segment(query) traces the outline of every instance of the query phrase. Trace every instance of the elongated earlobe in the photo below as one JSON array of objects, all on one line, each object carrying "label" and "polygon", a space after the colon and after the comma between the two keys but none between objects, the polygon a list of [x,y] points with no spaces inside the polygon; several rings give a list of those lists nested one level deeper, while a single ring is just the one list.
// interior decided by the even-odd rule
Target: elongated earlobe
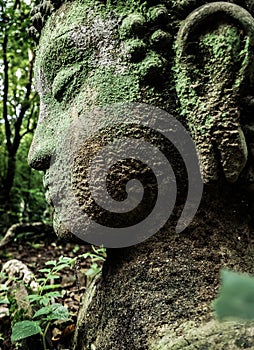
[{"label": "elongated earlobe", "polygon": [[250,64],[253,59],[254,39],[254,20],[248,11],[237,5],[224,2],[215,2],[203,6],[197,9],[186,18],[179,31],[176,42],[176,54],[175,71],[176,87],[180,112],[187,124],[198,149],[203,178],[205,182],[216,180],[221,176],[225,177],[228,182],[235,182],[246,164],[248,156],[246,141],[240,125],[240,114],[239,105],[249,83]]}]

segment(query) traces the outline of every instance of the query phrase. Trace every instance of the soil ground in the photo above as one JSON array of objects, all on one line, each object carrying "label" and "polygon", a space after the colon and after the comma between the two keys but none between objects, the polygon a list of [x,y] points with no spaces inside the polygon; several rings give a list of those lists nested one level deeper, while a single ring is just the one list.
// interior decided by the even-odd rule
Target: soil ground
[{"label": "soil ground", "polygon": [[[50,260],[57,260],[61,256],[75,257],[89,251],[93,251],[90,245],[81,242],[77,243],[60,241],[53,232],[49,235],[42,232],[38,235],[34,234],[24,234],[18,235],[15,239],[8,243],[0,253],[0,271],[2,268],[3,264],[11,259],[17,259],[24,263],[33,272],[36,277],[43,277],[43,275],[39,270],[45,267],[45,263]],[[58,273],[60,277],[56,283],[61,283],[60,292],[63,291],[63,299],[55,301],[61,303],[68,308],[72,319],[68,322],[58,323],[56,322],[52,324],[47,335],[47,339],[49,339],[48,349],[55,350],[70,349],[69,345],[73,334],[81,297],[85,290],[88,282],[88,278],[85,274],[91,264],[91,259],[80,259],[74,268],[66,268]],[[12,313],[8,316],[1,317],[0,322],[0,350],[15,350],[20,347],[11,343],[10,339],[11,333],[11,321]],[[38,336],[34,336],[27,339],[28,349],[34,349],[34,341],[36,344],[36,349],[39,350],[43,349]],[[59,340],[51,341],[55,338]],[[9,306],[1,304],[0,306]]]}]

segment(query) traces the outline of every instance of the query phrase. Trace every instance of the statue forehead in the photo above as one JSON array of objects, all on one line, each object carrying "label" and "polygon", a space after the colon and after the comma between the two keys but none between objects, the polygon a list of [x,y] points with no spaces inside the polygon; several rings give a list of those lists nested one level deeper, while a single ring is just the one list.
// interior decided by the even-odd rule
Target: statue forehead
[{"label": "statue forehead", "polygon": [[[97,1],[87,1],[75,0],[64,3],[56,12],[51,15],[43,29],[37,53],[35,73],[37,78],[41,76],[41,70],[46,73],[47,83],[53,82],[57,70],[65,66],[72,65],[76,62],[85,62],[88,70],[99,66],[110,67],[117,65],[123,70],[125,65],[129,67],[128,60],[133,50],[138,52],[139,58],[135,58],[131,69],[136,69],[136,63],[143,61],[147,54],[142,55],[142,50],[149,53],[148,60],[144,60],[144,65],[152,60],[154,65],[170,68],[174,62],[175,51],[173,47],[179,29],[183,20],[194,10],[208,2],[203,0],[197,1],[169,1],[163,2],[149,1],[145,2],[129,0],[125,1],[118,1],[117,5],[109,1],[105,4]],[[247,7],[247,2],[243,1],[240,5]],[[96,56],[96,65],[93,61]],[[100,51],[102,59],[98,56]],[[163,45],[165,50],[161,52]]]},{"label": "statue forehead", "polygon": [[[148,29],[154,26],[159,26],[167,24],[166,29],[174,33],[174,28],[179,27],[179,23],[187,17],[187,15],[200,6],[214,2],[203,0],[189,0],[159,1],[153,0],[145,1],[136,1],[132,0],[120,1],[106,1],[86,0],[65,1],[50,17],[42,33],[41,43],[46,32],[46,42],[53,40],[69,31],[73,31],[84,25],[89,25],[89,21],[95,16],[99,16],[103,19],[108,16],[118,17],[124,23],[126,27],[131,27],[134,21],[134,27],[143,27]],[[245,1],[239,1],[227,1],[244,7],[251,12],[253,12],[253,1],[243,0]]]},{"label": "statue forehead", "polygon": [[[62,67],[71,65],[78,61],[87,61],[90,57],[92,48],[98,47],[98,43],[102,44],[103,37],[110,39],[112,30],[117,24],[116,16],[108,16],[107,19],[103,19],[102,13],[98,5],[95,10],[86,4],[79,1],[68,2],[61,6],[58,11],[51,15],[46,24],[42,32],[36,54],[35,73],[36,80],[43,81],[49,83],[53,81],[56,71]],[[105,28],[105,21],[108,23]],[[47,78],[47,80],[44,79],[44,74]],[[105,57],[107,53],[104,51]],[[39,86],[39,91],[41,90]]]},{"label": "statue forehead", "polygon": [[[148,1],[148,2],[128,0],[129,1],[117,1],[117,4],[110,2],[104,3],[96,1],[73,0],[65,2],[62,6],[49,17],[42,31],[36,57],[36,67],[43,67],[43,61],[47,60],[51,61],[54,55],[50,54],[58,47],[59,54],[69,52],[68,48],[72,47],[81,52],[93,48],[97,48],[98,45],[106,47],[110,45],[107,39],[114,40],[125,42],[129,40],[131,45],[143,45],[143,42],[150,46],[151,36],[155,33],[153,40],[158,41],[157,35],[161,35],[165,37],[163,39],[168,47],[172,46],[172,40],[180,24],[181,20],[178,16],[183,17],[206,1],[167,1],[163,3],[159,1]],[[158,32],[158,29],[162,29],[163,33]],[[137,42],[131,42],[133,39]]]},{"label": "statue forehead", "polygon": [[[136,1],[132,0],[124,1],[113,2],[108,1],[106,5],[102,2],[94,1],[75,0],[73,1],[68,1],[61,6],[56,12],[51,15],[43,31],[42,36],[40,41],[43,41],[43,36],[47,35],[47,41],[56,39],[69,31],[73,31],[77,30],[82,26],[91,24],[93,17],[100,17],[104,20],[109,17],[114,18],[118,17],[119,20],[124,22],[125,27],[131,26],[133,21],[137,27],[143,27],[148,29],[151,27],[169,24],[170,27],[177,25],[174,21],[178,19],[180,20],[194,9],[208,2],[204,0],[195,1],[191,0],[159,1]],[[141,30],[141,28],[137,28],[137,30]]]}]

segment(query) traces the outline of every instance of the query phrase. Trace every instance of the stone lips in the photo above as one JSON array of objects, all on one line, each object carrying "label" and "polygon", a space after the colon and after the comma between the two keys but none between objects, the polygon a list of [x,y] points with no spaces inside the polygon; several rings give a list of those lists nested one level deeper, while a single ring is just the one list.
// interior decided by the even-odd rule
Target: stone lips
[{"label": "stone lips", "polygon": [[[186,180],[188,180],[188,191],[186,202],[176,228],[176,232],[181,232],[189,225],[197,210],[202,196],[203,184],[200,173],[200,167],[194,143],[189,135],[180,122],[166,112],[158,108],[144,104],[129,103],[127,104],[117,104],[94,110],[87,114],[77,117],[66,131],[63,138],[58,144],[55,154],[52,158],[49,173],[49,191],[55,210],[55,216],[67,230],[82,239],[90,243],[107,247],[125,247],[140,243],[159,231],[169,219],[174,208],[178,190],[177,178],[174,173],[173,160],[176,153],[181,157],[186,170]],[[167,154],[166,141],[171,143],[175,153]],[[91,130],[95,131],[92,136]]]}]

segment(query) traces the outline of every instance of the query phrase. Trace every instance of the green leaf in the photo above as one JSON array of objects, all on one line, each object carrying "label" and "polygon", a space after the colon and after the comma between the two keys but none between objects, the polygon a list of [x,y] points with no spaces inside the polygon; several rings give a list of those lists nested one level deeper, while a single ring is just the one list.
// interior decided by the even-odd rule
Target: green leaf
[{"label": "green leaf", "polygon": [[36,295],[30,294],[32,295],[28,295],[27,298],[31,303],[32,303],[41,299],[42,299],[42,296],[40,295],[34,294]]},{"label": "green leaf", "polygon": [[0,288],[1,292],[6,291],[10,290],[9,289],[8,286],[7,286],[4,284],[0,284]]},{"label": "green leaf", "polygon": [[33,318],[35,318],[43,315],[47,315],[52,312],[52,309],[53,305],[48,305],[50,306],[46,306],[41,308],[36,312],[35,313],[33,316]]},{"label": "green leaf", "polygon": [[96,247],[92,245],[92,249],[98,257],[98,255],[100,255],[105,258],[104,259],[104,261],[107,255],[106,248],[102,246],[98,248],[94,248]]},{"label": "green leaf", "polygon": [[217,298],[213,303],[213,307],[215,311],[216,317],[220,320],[231,318],[246,320],[254,320],[254,278],[246,274],[241,274],[226,270],[223,270],[221,273],[222,285],[219,291],[219,294]]},{"label": "green leaf", "polygon": [[51,274],[51,273],[47,275],[47,280],[52,279],[60,279],[60,276],[59,275]]},{"label": "green leaf", "polygon": [[69,267],[70,267],[70,265],[71,261],[67,263],[61,263],[61,264],[56,266],[54,269],[55,272],[56,270],[56,272],[66,268]]},{"label": "green leaf", "polygon": [[39,283],[45,283],[46,278],[44,277],[42,278],[38,278],[35,280]]},{"label": "green leaf", "polygon": [[1,298],[0,296],[0,304],[10,304],[10,302],[7,297]]},{"label": "green leaf", "polygon": [[55,298],[62,297],[61,293],[57,291],[54,291],[50,292],[43,294],[42,298],[46,297],[49,298]]},{"label": "green leaf", "polygon": [[52,270],[49,268],[42,268],[44,269],[40,269],[39,272],[44,273],[48,273]]},{"label": "green leaf", "polygon": [[67,321],[69,318],[69,312],[67,308],[62,305],[58,303],[55,303],[55,304],[44,307],[43,307],[36,312],[33,317],[34,318],[36,318],[40,316],[47,316],[47,320],[62,320]]},{"label": "green leaf", "polygon": [[39,304],[46,306],[49,304],[52,298],[61,298],[62,296],[60,292],[56,291],[52,291],[47,293],[46,293],[42,295],[29,295],[28,298],[30,302],[31,303],[35,302],[39,302]]},{"label": "green leaf", "polygon": [[42,287],[41,290],[45,291],[46,290],[57,289],[62,287],[61,284],[53,284],[51,285],[47,285]]},{"label": "green leaf", "polygon": [[63,264],[63,263],[68,265],[73,259],[74,261],[74,258],[66,257],[61,256],[59,259],[59,263],[62,264]]},{"label": "green leaf", "polygon": [[52,260],[48,261],[44,264],[48,266],[49,265],[51,265],[56,266],[57,262],[56,260]]},{"label": "green leaf", "polygon": [[42,331],[40,327],[37,323],[38,322],[33,321],[25,320],[27,321],[23,321],[15,323],[12,329],[11,341],[14,342],[21,340],[36,334],[42,333]]},{"label": "green leaf", "polygon": [[47,297],[43,297],[39,302],[40,305],[48,306],[50,304],[51,298]]},{"label": "green leaf", "polygon": [[67,308],[60,304],[54,304],[55,307],[51,314],[50,313],[47,317],[48,320],[59,320],[68,321],[70,316]]}]

